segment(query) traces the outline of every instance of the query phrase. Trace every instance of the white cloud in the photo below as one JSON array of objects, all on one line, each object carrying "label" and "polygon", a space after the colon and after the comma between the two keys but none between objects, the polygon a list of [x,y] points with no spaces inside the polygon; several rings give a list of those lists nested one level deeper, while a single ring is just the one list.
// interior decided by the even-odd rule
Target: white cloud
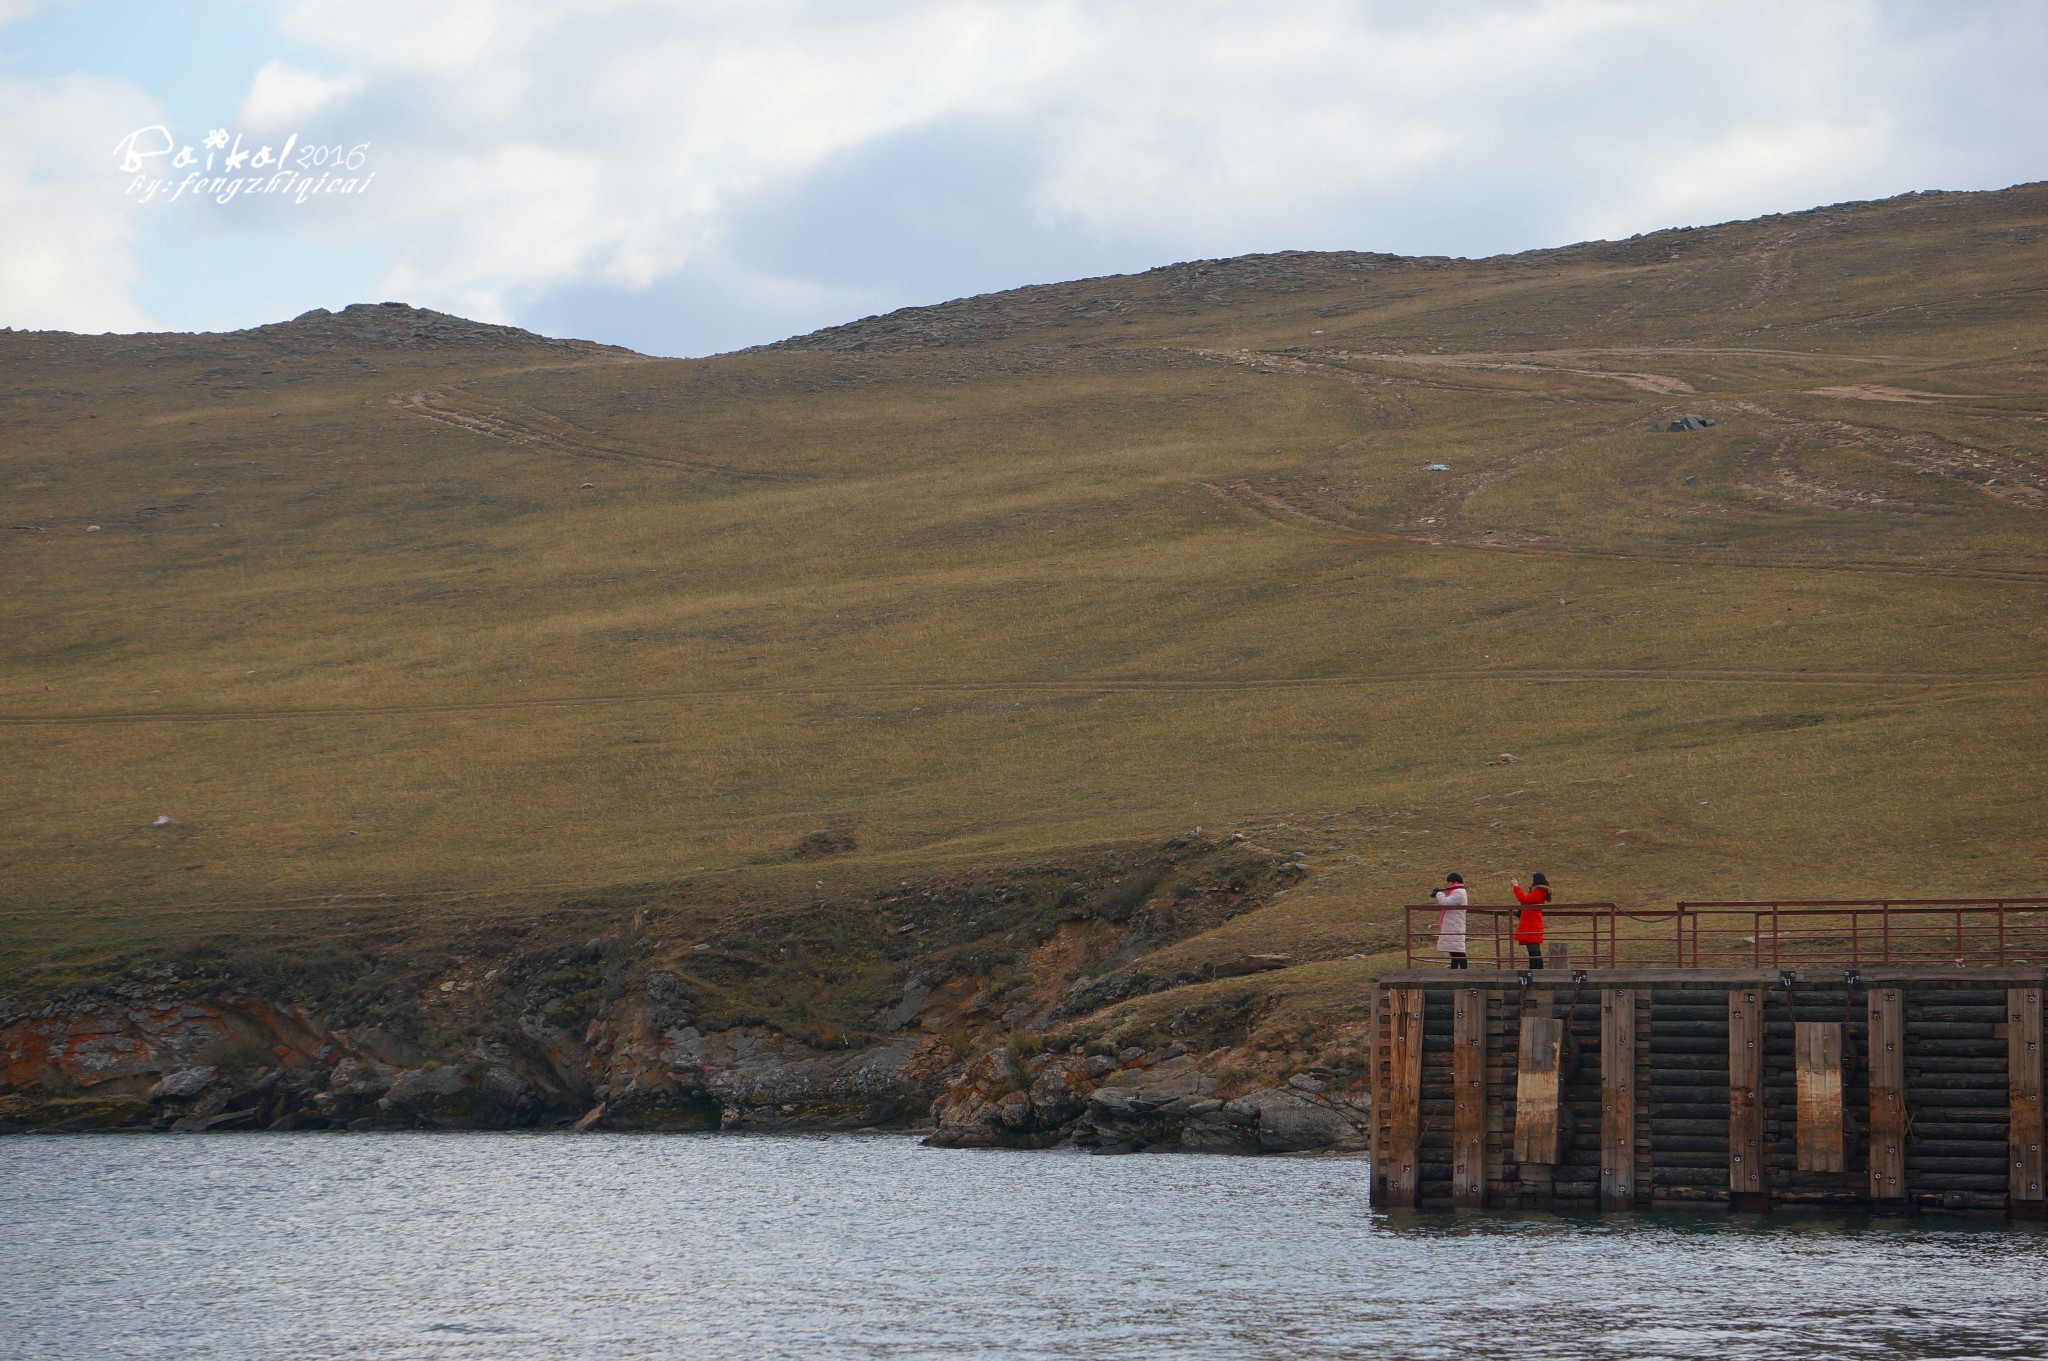
[{"label": "white cloud", "polygon": [[140,234],[137,207],[126,199],[114,152],[120,138],[161,118],[156,106],[138,90],[120,82],[77,76],[48,81],[0,81],[0,296],[1,322],[25,329],[142,330],[150,320],[136,297],[143,280],[136,249]]},{"label": "white cloud", "polygon": [[259,68],[236,116],[241,124],[262,127],[296,127],[321,116],[360,89],[362,81],[354,77],[335,77],[303,69],[275,57]]},{"label": "white cloud", "polygon": [[[569,6],[550,0],[272,0],[270,11],[295,56],[263,64],[243,99],[239,128],[262,141],[290,135],[369,146],[370,192],[305,207],[250,201],[194,221],[387,258],[383,294],[502,320],[581,290],[613,301],[645,290],[726,309],[729,342],[771,339],[760,328],[867,297],[880,304],[933,300],[968,278],[1017,281],[1196,256],[1308,246],[1481,254],[1928,187],[1980,187],[2038,176],[2048,117],[2035,74],[2048,52],[2048,10],[2026,0],[1955,8],[1906,0],[1663,0],[1295,1],[1283,8],[1210,0],[914,0],[850,6],[825,0],[592,0]],[[77,267],[33,261],[106,252],[117,280],[126,224],[46,178],[41,244],[6,247],[16,273],[75,279]],[[917,243],[888,279],[852,276],[847,262],[884,257],[903,240]],[[954,158],[920,180],[919,146]],[[43,297],[91,296],[81,283],[44,285]],[[1000,247],[1018,261],[1008,274],[984,257]],[[976,146],[1002,175],[977,177]]]},{"label": "white cloud", "polygon": [[[320,120],[339,139],[374,138],[380,181],[353,209],[347,231],[381,236],[399,253],[389,278],[392,291],[432,303],[460,296],[498,316],[540,290],[578,279],[637,289],[716,255],[732,209],[749,195],[802,178],[833,156],[890,134],[970,111],[1054,68],[1064,19],[1057,6],[936,4],[854,11],[823,5],[615,5],[581,11],[542,4],[456,7],[420,23],[417,6],[395,0],[302,0],[285,11],[285,32],[348,63]],[[285,134],[293,123],[252,101],[243,112],[261,131]]]}]

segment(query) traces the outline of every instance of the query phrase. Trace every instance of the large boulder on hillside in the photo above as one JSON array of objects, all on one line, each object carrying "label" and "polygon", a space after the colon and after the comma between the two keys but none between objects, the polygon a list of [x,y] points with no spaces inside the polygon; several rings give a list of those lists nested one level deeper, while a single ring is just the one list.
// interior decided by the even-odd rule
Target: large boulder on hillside
[{"label": "large boulder on hillside", "polygon": [[440,1128],[500,1128],[532,1123],[540,1104],[531,1085],[503,1064],[473,1065],[436,1065],[400,1074],[376,1105],[385,1112],[410,1116],[415,1123]]},{"label": "large boulder on hillside", "polygon": [[1367,1110],[1326,1094],[1312,1094],[1291,1087],[1257,1089],[1229,1103],[1239,1112],[1252,1117],[1252,1127],[1259,1151],[1276,1152],[1364,1148],[1369,1131]]},{"label": "large boulder on hillside", "polygon": [[147,1093],[149,1103],[161,1105],[186,1104],[197,1100],[219,1077],[219,1070],[211,1066],[192,1066],[174,1069],[164,1075]]}]

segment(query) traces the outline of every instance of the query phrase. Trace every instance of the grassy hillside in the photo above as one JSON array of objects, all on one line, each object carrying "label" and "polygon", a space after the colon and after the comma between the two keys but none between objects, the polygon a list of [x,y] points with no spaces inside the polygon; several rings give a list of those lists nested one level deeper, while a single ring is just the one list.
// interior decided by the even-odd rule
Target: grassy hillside
[{"label": "grassy hillside", "polygon": [[[0,973],[94,961],[199,936],[320,940],[357,927],[374,901],[420,929],[635,884],[687,901],[802,903],[896,879],[1158,839],[1198,825],[1305,858],[1309,877],[1266,907],[1167,948],[1180,962],[1270,949],[1321,959],[1385,950],[1397,906],[1455,867],[1497,898],[1509,874],[1545,869],[1569,899],[2042,892],[2047,869],[2048,185],[1992,194],[1935,194],[1478,262],[1303,254],[1216,261],[947,303],[710,360],[655,360],[385,305],[215,337],[0,333],[4,783]],[[843,833],[853,848],[820,860],[792,853],[814,831]],[[1717,422],[1691,434],[1649,429],[1691,411]]]}]

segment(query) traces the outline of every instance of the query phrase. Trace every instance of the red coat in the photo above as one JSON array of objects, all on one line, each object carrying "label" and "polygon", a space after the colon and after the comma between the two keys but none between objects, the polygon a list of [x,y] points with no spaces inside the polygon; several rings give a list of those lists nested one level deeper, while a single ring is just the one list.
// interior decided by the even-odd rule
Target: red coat
[{"label": "red coat", "polygon": [[1523,910],[1519,913],[1513,937],[1515,942],[1526,944],[1542,944],[1544,939],[1544,924],[1541,906],[1551,900],[1549,887],[1539,885],[1526,890],[1514,885],[1513,891]]}]

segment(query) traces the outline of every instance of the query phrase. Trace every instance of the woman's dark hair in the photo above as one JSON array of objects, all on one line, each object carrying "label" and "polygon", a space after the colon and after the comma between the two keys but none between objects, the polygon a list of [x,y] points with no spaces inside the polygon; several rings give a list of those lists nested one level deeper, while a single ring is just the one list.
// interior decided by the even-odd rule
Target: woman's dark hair
[{"label": "woman's dark hair", "polygon": [[1549,882],[1545,874],[1541,872],[1537,872],[1532,877],[1532,886],[1539,885],[1547,887]]},{"label": "woman's dark hair", "polygon": [[1453,871],[1446,876],[1447,882],[1463,884],[1463,876]]}]

